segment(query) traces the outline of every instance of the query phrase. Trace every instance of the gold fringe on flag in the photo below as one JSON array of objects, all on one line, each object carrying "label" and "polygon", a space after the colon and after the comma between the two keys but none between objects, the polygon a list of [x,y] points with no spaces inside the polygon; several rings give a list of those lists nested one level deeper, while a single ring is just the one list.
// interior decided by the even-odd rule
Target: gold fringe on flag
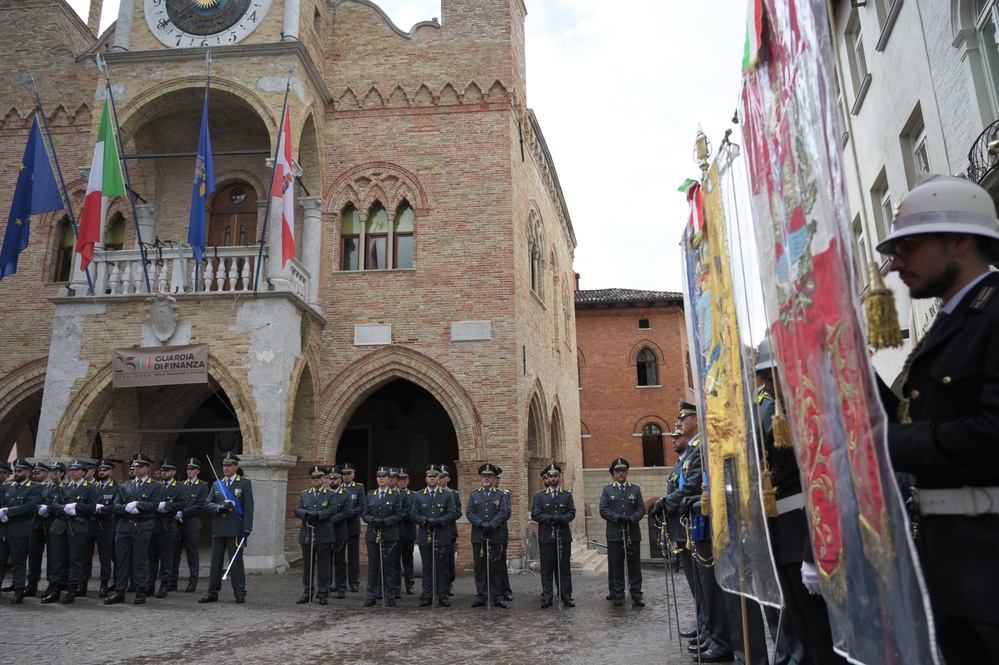
[{"label": "gold fringe on flag", "polygon": [[791,432],[789,423],[783,409],[780,398],[775,398],[775,412],[772,421],[772,427],[774,438],[774,445],[778,448],[790,448],[793,446]]},{"label": "gold fringe on flag", "polygon": [[868,342],[875,349],[881,349],[902,346],[903,340],[893,294],[885,285],[879,267],[876,262],[870,261],[869,266],[871,281],[863,300],[868,327]]},{"label": "gold fringe on flag", "polygon": [[778,514],[775,494],[775,490],[772,485],[771,472],[767,467],[761,471],[761,481],[763,489],[764,509],[766,517],[776,517]]}]

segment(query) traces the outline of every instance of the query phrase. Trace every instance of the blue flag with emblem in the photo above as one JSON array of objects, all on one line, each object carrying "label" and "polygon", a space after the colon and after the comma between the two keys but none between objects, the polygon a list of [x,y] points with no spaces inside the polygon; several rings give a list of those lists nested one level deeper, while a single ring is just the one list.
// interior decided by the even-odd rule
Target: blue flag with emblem
[{"label": "blue flag with emblem", "polygon": [[16,272],[19,255],[29,245],[30,215],[60,210],[65,207],[60,194],[43,140],[36,116],[33,121],[23,158],[20,163],[18,176],[3,244],[0,250],[0,280]]},{"label": "blue flag with emblem", "polygon": [[189,229],[188,242],[192,247],[195,262],[200,264],[207,244],[207,230],[206,219],[207,197],[215,192],[215,178],[208,122],[208,95],[206,90],[198,147],[192,195]]}]

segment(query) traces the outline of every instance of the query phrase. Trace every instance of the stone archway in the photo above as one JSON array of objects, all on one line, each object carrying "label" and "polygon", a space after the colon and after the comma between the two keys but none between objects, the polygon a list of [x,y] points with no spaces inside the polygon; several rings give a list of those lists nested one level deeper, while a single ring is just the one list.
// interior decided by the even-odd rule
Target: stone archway
[{"label": "stone archway", "polygon": [[446,368],[431,358],[411,349],[395,346],[386,346],[362,358],[345,368],[323,392],[319,400],[318,422],[319,460],[332,461],[336,456],[336,447],[351,417],[361,404],[381,387],[396,379],[408,381],[425,390],[436,399],[447,414],[454,428],[459,458],[463,460],[481,459],[484,452],[484,434],[481,418],[469,394]]},{"label": "stone archway", "polygon": [[47,365],[47,358],[41,358],[24,365],[8,375],[0,386],[0,459],[6,460],[16,444],[19,456],[28,457],[34,455],[34,436],[37,432]]}]

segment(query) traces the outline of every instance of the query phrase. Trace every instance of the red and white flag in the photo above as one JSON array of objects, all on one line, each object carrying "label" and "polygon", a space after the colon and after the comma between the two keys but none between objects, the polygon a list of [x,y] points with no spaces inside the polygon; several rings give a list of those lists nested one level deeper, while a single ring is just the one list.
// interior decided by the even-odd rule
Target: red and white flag
[{"label": "red and white flag", "polygon": [[281,254],[283,268],[286,264],[288,259],[295,255],[294,225],[293,166],[290,121],[286,106],[284,113],[284,123],[279,135],[279,142],[273,180],[270,195],[282,198],[282,249]]},{"label": "red and white flag", "polygon": [[80,270],[86,270],[93,259],[95,244],[100,242],[108,197],[126,195],[120,162],[112,129],[108,102],[105,101],[93,156],[84,205],[80,218],[76,250],[81,256]]}]

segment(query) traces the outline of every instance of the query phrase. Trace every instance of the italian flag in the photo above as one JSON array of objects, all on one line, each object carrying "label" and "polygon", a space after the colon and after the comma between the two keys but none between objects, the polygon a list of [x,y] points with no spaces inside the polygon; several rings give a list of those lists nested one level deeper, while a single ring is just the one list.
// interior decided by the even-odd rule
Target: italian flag
[{"label": "italian flag", "polygon": [[294,225],[293,166],[290,121],[287,106],[284,113],[284,123],[279,136],[279,142],[273,180],[270,195],[282,198],[282,267],[286,266],[287,260],[295,255]]},{"label": "italian flag", "polygon": [[763,21],[763,0],[749,0],[749,4],[747,22],[746,38],[742,63],[742,71],[744,74],[755,68],[761,44]]},{"label": "italian flag", "polygon": [[689,206],[690,212],[688,222],[688,237],[690,246],[696,246],[700,241],[704,223],[704,213],[703,196],[701,192],[701,186],[698,181],[691,179],[687,179],[677,190],[685,194]]},{"label": "italian flag", "polygon": [[112,129],[108,102],[105,100],[91,167],[83,210],[81,214],[76,249],[81,256],[81,270],[85,271],[93,260],[95,244],[100,242],[107,205],[108,196],[125,196],[125,189],[114,134]]}]

